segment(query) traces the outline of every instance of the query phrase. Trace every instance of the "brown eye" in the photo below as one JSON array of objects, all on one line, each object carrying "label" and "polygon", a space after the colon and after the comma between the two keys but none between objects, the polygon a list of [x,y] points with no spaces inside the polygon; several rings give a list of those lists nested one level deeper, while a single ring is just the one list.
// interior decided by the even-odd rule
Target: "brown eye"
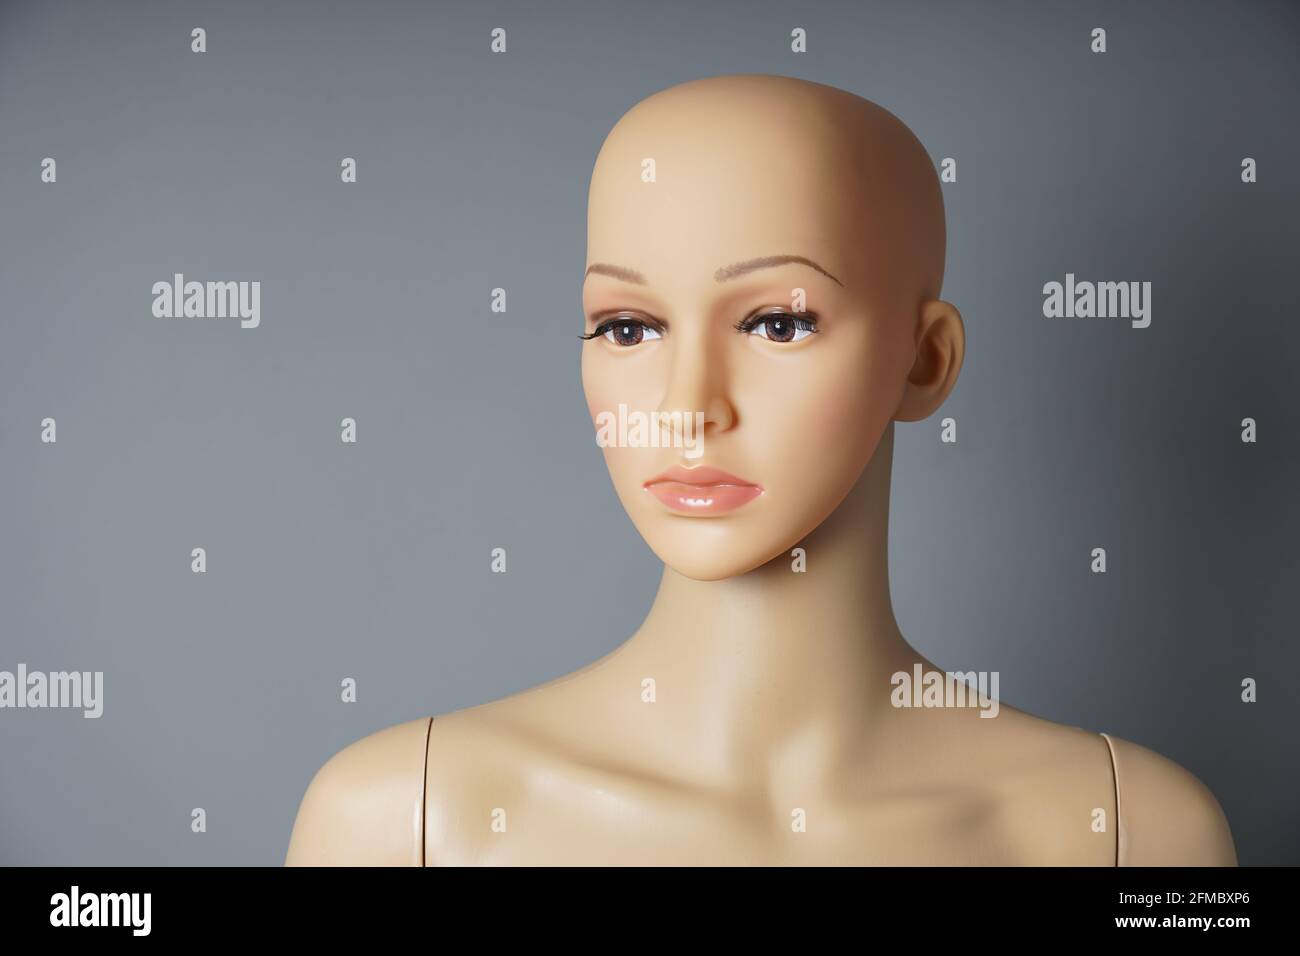
[{"label": "brown eye", "polygon": [[644,338],[644,327],[638,323],[621,323],[612,327],[607,334],[616,344],[627,346],[639,344]]},{"label": "brown eye", "polygon": [[593,332],[591,337],[602,336],[612,343],[624,347],[630,347],[638,345],[645,341],[660,338],[660,332],[640,320],[625,318],[618,318],[604,322]]},{"label": "brown eye", "polygon": [[764,320],[766,328],[766,337],[773,341],[786,342],[793,340],[796,330],[793,322],[783,316]]},{"label": "brown eye", "polygon": [[736,330],[747,333],[756,333],[761,337],[779,343],[786,343],[798,341],[817,331],[815,318],[784,313],[771,313],[764,315],[756,315],[737,323]]}]

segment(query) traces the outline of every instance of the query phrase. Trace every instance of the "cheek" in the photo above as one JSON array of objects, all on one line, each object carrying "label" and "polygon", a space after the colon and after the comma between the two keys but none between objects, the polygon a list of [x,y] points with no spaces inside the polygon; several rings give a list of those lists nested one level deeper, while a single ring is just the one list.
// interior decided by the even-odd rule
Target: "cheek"
[{"label": "cheek", "polygon": [[[655,369],[645,361],[631,362],[625,357],[596,354],[584,354],[582,365],[582,385],[594,436],[599,440],[603,424],[608,437],[613,438],[617,435],[620,405],[625,406],[628,413],[653,411],[657,406],[658,392],[654,379]],[[605,445],[601,449],[607,468],[620,495],[639,488],[641,481],[653,474],[655,458],[659,453],[656,449],[630,448]],[[585,347],[595,350],[602,347],[595,342]]]},{"label": "cheek", "polygon": [[[598,413],[609,407],[611,396],[611,383],[607,376],[603,374],[599,362],[588,357],[588,353],[584,351],[581,367],[581,381],[590,417],[594,421]],[[594,347],[590,342],[583,349],[590,349]]]},{"label": "cheek", "polygon": [[[653,356],[628,357],[593,354],[584,356],[582,364],[582,384],[589,413],[593,421],[600,412],[617,413],[620,405],[625,405],[629,411],[649,412],[657,408],[662,388],[656,379],[660,373]],[[585,348],[599,350],[604,346],[590,342]]]},{"label": "cheek", "polygon": [[[782,376],[781,388],[767,390],[764,396],[766,419],[785,450],[806,462],[816,462],[824,469],[860,469],[869,458],[892,411],[889,382],[884,375],[887,366],[862,343],[851,343],[854,347],[821,350],[822,354],[797,356],[807,362],[792,363]],[[842,484],[844,476],[829,476],[832,484]]]}]

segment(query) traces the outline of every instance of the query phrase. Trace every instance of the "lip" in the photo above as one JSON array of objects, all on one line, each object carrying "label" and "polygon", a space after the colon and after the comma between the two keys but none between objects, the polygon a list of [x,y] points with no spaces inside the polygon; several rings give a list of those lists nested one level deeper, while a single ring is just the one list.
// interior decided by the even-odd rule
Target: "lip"
[{"label": "lip", "polygon": [[676,465],[647,481],[643,487],[668,508],[678,513],[693,515],[717,515],[738,509],[761,495],[764,491],[760,486],[722,470],[707,466],[688,468]]}]

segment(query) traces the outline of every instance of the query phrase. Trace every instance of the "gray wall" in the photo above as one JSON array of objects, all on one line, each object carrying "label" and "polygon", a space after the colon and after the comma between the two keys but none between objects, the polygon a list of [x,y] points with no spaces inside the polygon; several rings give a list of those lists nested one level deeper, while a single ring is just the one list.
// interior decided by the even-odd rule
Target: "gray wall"
[{"label": "gray wall", "polygon": [[[566,3],[486,4],[3,2],[0,21],[0,669],[103,670],[106,708],[98,721],[71,710],[0,710],[0,863],[278,864],[310,774],[340,746],[391,723],[483,702],[563,674],[607,652],[632,633],[652,600],[660,567],[619,508],[585,417],[577,368],[586,187],[598,144],[621,112],[655,89],[714,72],[780,72],[848,88],[897,112],[935,155],[958,159],[958,182],[945,185],[950,237],[945,296],[964,312],[970,345],[960,384],[940,417],[899,427],[890,551],[896,609],[904,635],[942,667],[1000,670],[1003,699],[1046,717],[1126,737],[1173,757],[1205,780],[1224,803],[1244,864],[1300,863],[1300,748],[1296,748],[1298,407],[1295,290],[1300,9],[1293,3],[1012,4]],[[173,275],[262,282],[261,325],[153,318],[151,285]],[[1152,324],[1043,317],[1041,287],[1065,274],[1153,282]],[[961,422],[957,446],[936,441],[943,413]],[[509,573],[489,574],[488,552],[508,547]],[[791,27],[809,30],[810,53],[789,53]],[[1109,573],[1088,573],[1089,550],[1107,547]],[[493,26],[509,30],[509,53],[488,54]],[[339,183],[341,157],[358,158],[359,183]],[[509,289],[509,313],[489,313],[489,290]],[[358,703],[338,702],[342,677],[358,678]],[[1089,52],[1091,27],[1108,28],[1108,53]],[[1242,677],[1260,680],[1258,703],[1239,702]],[[338,440],[343,416],[360,423],[355,447]],[[207,28],[208,53],[189,52],[192,27]],[[207,548],[208,573],[190,573],[190,550]],[[1245,416],[1259,421],[1258,444],[1238,440]],[[1243,156],[1258,160],[1259,182],[1239,181]],[[208,832],[190,833],[192,807],[206,808]],[[39,441],[44,417],[57,419],[57,444]],[[57,159],[57,183],[40,182],[42,158]]]}]

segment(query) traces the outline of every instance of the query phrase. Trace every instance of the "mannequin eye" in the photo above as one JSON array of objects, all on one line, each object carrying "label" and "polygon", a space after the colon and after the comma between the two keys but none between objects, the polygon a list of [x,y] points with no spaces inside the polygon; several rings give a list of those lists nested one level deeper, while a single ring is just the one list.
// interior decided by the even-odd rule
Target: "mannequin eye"
[{"label": "mannequin eye", "polygon": [[615,345],[622,347],[630,347],[661,337],[660,330],[641,320],[625,316],[619,316],[601,322],[592,332],[579,336],[584,339],[603,337]]},{"label": "mannequin eye", "polygon": [[815,317],[781,312],[754,315],[742,320],[735,325],[737,331],[748,333],[756,333],[760,336],[775,342],[785,343],[799,341],[818,331]]}]

